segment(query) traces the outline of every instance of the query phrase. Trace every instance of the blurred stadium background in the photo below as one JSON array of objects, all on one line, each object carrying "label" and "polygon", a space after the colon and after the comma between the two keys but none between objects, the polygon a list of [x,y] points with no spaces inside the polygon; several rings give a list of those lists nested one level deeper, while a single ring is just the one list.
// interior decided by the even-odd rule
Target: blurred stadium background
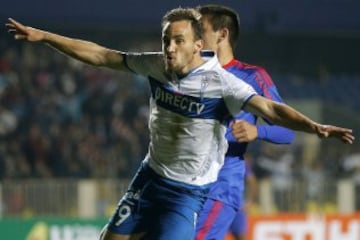
[{"label": "blurred stadium background", "polygon": [[[148,85],[141,77],[88,66],[68,58],[43,45],[15,42],[4,28],[0,35],[0,232],[3,239],[54,240],[97,239],[98,233],[109,216],[147,150]],[[43,0],[31,1],[14,0],[1,3],[0,20],[5,24],[7,18],[11,17],[30,25],[73,37],[87,39],[109,47],[128,51],[161,50],[160,21],[165,11],[178,6],[191,7],[207,3],[221,3],[237,9],[241,18],[241,37],[236,56],[243,61],[265,67],[272,77],[285,101],[315,119],[325,123],[342,125],[354,129],[356,136],[360,131],[360,19],[358,15],[360,0],[313,0],[291,1],[284,0],[190,1],[143,1],[116,0],[83,2],[66,0],[56,2]],[[299,239],[314,240],[360,240],[360,150],[359,139],[352,147],[333,140],[321,141],[315,137],[305,134],[297,134],[295,143],[287,147],[256,142],[250,147],[248,157],[260,182],[258,200],[251,212],[251,239],[262,240],[268,239],[285,240]],[[302,229],[301,233],[293,233],[294,226]]]}]

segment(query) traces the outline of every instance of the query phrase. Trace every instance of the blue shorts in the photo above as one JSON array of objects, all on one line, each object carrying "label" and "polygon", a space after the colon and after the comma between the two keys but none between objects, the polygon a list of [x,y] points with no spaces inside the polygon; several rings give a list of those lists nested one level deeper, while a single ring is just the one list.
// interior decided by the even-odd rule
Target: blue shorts
[{"label": "blue shorts", "polygon": [[204,207],[199,216],[196,228],[196,235],[195,239],[197,240],[224,239],[233,220],[237,213],[237,209],[220,201],[209,199],[206,200]]},{"label": "blue shorts", "polygon": [[195,224],[199,213],[205,201],[205,197],[209,190],[209,186],[201,187],[182,183],[162,177],[157,174],[146,164],[142,164],[130,185],[128,191],[120,201],[114,214],[107,225],[108,230],[112,232],[127,235],[134,233],[138,233],[145,232],[144,239],[175,240],[193,240],[195,233]]},{"label": "blue shorts", "polygon": [[230,230],[229,230],[233,235],[238,236],[246,234],[247,230],[247,215],[246,213],[243,209],[238,211],[230,227]]}]

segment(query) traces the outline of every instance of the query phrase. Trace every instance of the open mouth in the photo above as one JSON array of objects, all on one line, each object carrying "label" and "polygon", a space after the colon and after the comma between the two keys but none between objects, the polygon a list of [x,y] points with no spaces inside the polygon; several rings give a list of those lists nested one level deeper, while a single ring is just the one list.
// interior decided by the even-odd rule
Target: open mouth
[{"label": "open mouth", "polygon": [[173,57],[169,56],[166,57],[167,62],[171,62],[175,59]]},{"label": "open mouth", "polygon": [[167,62],[171,62],[175,60],[175,57],[172,55],[167,54],[166,56],[166,60]]}]

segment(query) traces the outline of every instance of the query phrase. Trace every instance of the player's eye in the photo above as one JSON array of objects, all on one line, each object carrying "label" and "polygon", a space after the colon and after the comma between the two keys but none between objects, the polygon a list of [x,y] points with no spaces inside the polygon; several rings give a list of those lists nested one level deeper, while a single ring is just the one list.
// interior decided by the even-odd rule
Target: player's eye
[{"label": "player's eye", "polygon": [[175,40],[176,44],[182,44],[186,41],[184,39],[180,38]]}]

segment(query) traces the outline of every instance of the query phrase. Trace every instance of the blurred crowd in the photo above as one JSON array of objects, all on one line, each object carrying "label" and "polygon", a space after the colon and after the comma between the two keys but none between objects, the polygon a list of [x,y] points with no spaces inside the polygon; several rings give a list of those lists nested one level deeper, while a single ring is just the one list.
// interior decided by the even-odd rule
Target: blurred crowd
[{"label": "blurred crowd", "polygon": [[139,162],[146,153],[148,140],[147,120],[148,114],[148,94],[147,83],[135,76],[114,71],[96,68],[83,64],[62,55],[47,47],[41,45],[21,44],[11,44],[3,39],[0,43],[0,173],[0,179],[23,178],[71,177],[75,178],[102,177],[128,177],[132,175]]}]

